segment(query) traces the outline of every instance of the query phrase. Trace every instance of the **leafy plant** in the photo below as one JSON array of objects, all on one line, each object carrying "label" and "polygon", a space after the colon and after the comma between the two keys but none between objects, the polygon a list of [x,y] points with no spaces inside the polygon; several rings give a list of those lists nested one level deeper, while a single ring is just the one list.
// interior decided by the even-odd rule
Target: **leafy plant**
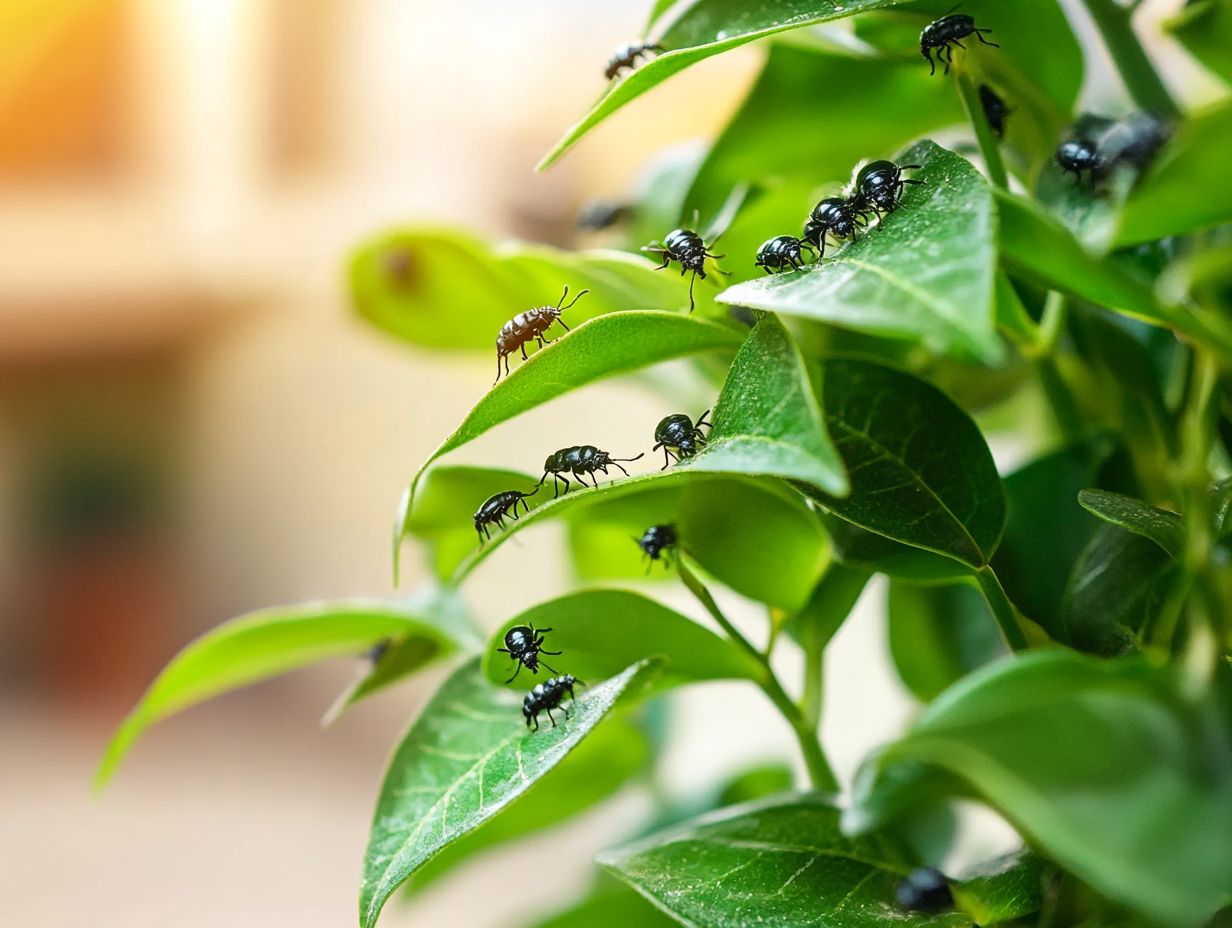
[{"label": "leafy plant", "polygon": [[[486,849],[572,817],[635,783],[652,784],[664,750],[662,714],[674,688],[724,678],[758,687],[785,719],[806,776],[764,766],[689,802],[658,796],[654,818],[597,858],[602,871],[588,895],[544,925],[753,925],[1212,925],[1232,897],[1232,266],[1231,99],[1196,108],[1178,106],[1134,34],[1132,2],[1083,0],[1127,93],[1116,113],[1078,112],[1085,54],[1056,0],[968,0],[962,9],[999,42],[957,51],[951,74],[930,77],[913,43],[949,0],[658,1],[645,32],[662,50],[614,82],[542,162],[546,168],[620,109],[691,64],[758,40],[766,53],[760,80],[703,157],[660,170],[606,248],[568,252],[537,245],[494,246],[457,231],[421,228],[385,233],[358,248],[349,272],[357,312],[390,335],[424,348],[488,352],[504,321],[570,287],[591,289],[560,336],[496,383],[413,476],[394,520],[394,563],[408,535],[423,546],[435,587],[404,601],[320,604],[257,613],[219,627],[177,656],[118,732],[98,774],[103,783],[145,727],[208,696],[335,655],[373,648],[371,666],[332,712],[446,658],[456,666],[396,748],[378,801],[360,893],[360,925],[370,928],[395,890],[413,891]],[[667,361],[691,370],[693,387],[660,395],[664,414],[713,408],[713,429],[696,453],[667,468],[530,499],[530,511],[478,543],[471,514],[491,494],[534,487],[538,473],[441,461],[483,433],[605,377],[630,376],[655,389],[642,369]],[[904,686],[926,706],[909,731],[869,756],[845,791],[820,743],[825,649],[875,576],[887,576],[889,649]],[[758,241],[797,229],[819,196],[846,195],[857,161],[886,158],[916,166],[898,207],[806,269],[762,278],[752,263]],[[561,522],[581,589],[510,616],[469,617],[458,596],[480,566],[525,528]],[[982,801],[1018,829],[1022,851],[952,873],[943,911],[904,910],[898,884],[914,867],[945,865],[955,836],[950,800]],[[561,723],[529,730],[518,707],[534,667],[510,683],[505,632],[524,625],[550,630],[551,660],[585,682]],[[656,272],[638,249],[696,212],[725,224],[722,284],[700,283],[692,315],[686,279]],[[1232,76],[1232,3],[1192,0],[1168,28],[1217,79]],[[1106,156],[1092,184],[1074,185],[1051,160],[1060,139],[1098,128]],[[648,579],[635,540],[649,526],[673,525],[679,542]],[[1147,110],[1167,141],[1122,157],[1106,146]],[[764,625],[750,638],[721,608],[711,585],[765,606]],[[680,584],[697,601],[691,611],[598,583]],[[1011,108],[1003,140],[986,122],[979,87],[990,86]],[[797,650],[802,678],[784,680],[776,657]],[[528,448],[516,463],[531,469],[552,449]],[[838,699],[829,712],[861,711]]]}]

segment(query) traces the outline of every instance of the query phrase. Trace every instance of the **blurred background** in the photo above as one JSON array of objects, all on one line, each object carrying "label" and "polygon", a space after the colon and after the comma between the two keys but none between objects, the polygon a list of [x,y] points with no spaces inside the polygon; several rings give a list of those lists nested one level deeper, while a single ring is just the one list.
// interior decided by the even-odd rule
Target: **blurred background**
[{"label": "blurred background", "polygon": [[[365,327],[347,308],[343,271],[349,250],[361,239],[398,222],[434,220],[504,235],[572,245],[574,214],[585,199],[626,192],[652,153],[714,132],[755,74],[760,53],[747,48],[691,69],[610,122],[547,175],[532,174],[534,162],[603,89],[602,69],[615,46],[639,36],[649,4],[619,0],[450,0],[0,0],[0,925],[49,926],[351,925],[370,815],[388,751],[441,676],[430,673],[362,705],[326,731],[318,720],[338,690],[362,669],[359,659],[302,672],[198,707],[150,732],[101,799],[91,797],[88,781],[110,731],[173,652],[204,629],[250,609],[317,598],[390,594],[389,528],[398,496],[417,466],[490,383],[490,362],[419,354]],[[632,795],[520,847],[494,854],[385,915],[383,924],[519,925],[580,893],[595,849],[624,835],[643,807]],[[683,795],[753,760],[791,754],[791,740],[751,688],[708,685],[680,699],[668,776]],[[825,735],[842,777],[868,748],[899,730],[915,709],[886,665],[880,617],[867,601],[830,650],[828,686],[845,700],[828,704]],[[492,463],[523,448],[557,447],[566,431],[605,447],[640,447],[662,404],[619,382],[584,390],[476,443],[474,456]],[[470,602],[488,628],[561,589],[567,580],[552,531],[537,529],[490,561],[469,588]],[[425,576],[408,548],[403,589]],[[552,874],[525,878],[548,853]],[[1096,71],[1088,95],[1107,90]]]}]

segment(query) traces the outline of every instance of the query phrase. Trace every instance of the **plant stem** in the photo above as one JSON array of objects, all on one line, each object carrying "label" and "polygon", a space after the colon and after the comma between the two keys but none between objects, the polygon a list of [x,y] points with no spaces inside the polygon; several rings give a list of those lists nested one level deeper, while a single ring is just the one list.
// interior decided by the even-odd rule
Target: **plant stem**
[{"label": "plant stem", "polygon": [[1116,65],[1124,85],[1137,106],[1165,118],[1177,118],[1181,112],[1152,64],[1133,29],[1131,20],[1133,9],[1123,7],[1114,0],[1084,0],[1087,9],[1100,32],[1104,42]]},{"label": "plant stem", "polygon": [[812,786],[817,789],[837,793],[839,785],[819,741],[815,725],[811,725],[799,706],[788,696],[771,668],[768,658],[747,640],[721,611],[708,590],[682,560],[679,564],[679,572],[683,582],[733,642],[757,662],[763,671],[757,683],[791,726],[803,756]]},{"label": "plant stem", "polygon": [[957,76],[957,84],[961,98],[976,136],[990,180],[997,186],[1003,189],[1008,187],[1007,175],[1001,156],[997,140],[993,135],[973,81],[965,71],[960,71]]},{"label": "plant stem", "polygon": [[825,642],[818,628],[811,624],[801,632],[801,643],[805,661],[802,692],[800,703],[803,716],[812,728],[816,729],[820,725],[824,692],[824,662]]},{"label": "plant stem", "polygon": [[1009,599],[994,570],[989,565],[985,565],[974,574],[983,595],[1001,628],[1004,638],[1011,649],[1016,652],[1026,650],[1029,646],[1024,631],[1019,623],[1017,610]]}]

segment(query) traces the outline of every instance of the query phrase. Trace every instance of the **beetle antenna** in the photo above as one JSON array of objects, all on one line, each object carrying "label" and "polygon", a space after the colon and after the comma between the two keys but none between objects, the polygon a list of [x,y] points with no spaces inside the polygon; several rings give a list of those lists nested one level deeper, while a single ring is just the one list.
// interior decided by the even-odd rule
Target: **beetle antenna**
[{"label": "beetle antenna", "polygon": [[569,289],[568,284],[564,285],[564,290],[561,297],[556,305],[556,309],[560,310],[562,305],[564,301],[568,295]]},{"label": "beetle antenna", "polygon": [[[589,293],[589,289],[583,289],[575,295],[575,299],[562,309],[558,303],[558,308],[562,312],[571,308],[583,296]],[[567,296],[568,290],[566,285],[565,293]],[[563,304],[564,297],[563,295],[561,301]]]},{"label": "beetle antenna", "polygon": [[543,481],[541,480],[540,484],[536,485],[535,489],[528,493],[524,493],[523,496],[527,497],[535,495],[541,487]]},{"label": "beetle antenna", "polygon": [[638,460],[645,456],[645,452],[641,452],[638,456],[628,459],[618,459],[612,458],[609,460],[613,461],[630,462]]}]

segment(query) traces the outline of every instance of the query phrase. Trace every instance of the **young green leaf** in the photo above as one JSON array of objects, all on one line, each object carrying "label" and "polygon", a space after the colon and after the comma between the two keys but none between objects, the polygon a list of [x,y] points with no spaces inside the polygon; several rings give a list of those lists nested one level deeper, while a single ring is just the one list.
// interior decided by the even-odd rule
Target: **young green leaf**
[{"label": "young green leaf", "polygon": [[681,548],[709,575],[744,596],[789,611],[800,607],[827,561],[828,542],[824,530],[804,499],[789,488],[774,481],[755,481],[715,477],[646,488],[635,495],[594,503],[567,519],[571,554],[579,577],[588,581],[676,579],[665,562],[652,563],[636,542],[651,525],[674,524]]},{"label": "young green leaf", "polygon": [[598,315],[614,311],[687,306],[687,285],[673,275],[654,272],[654,264],[644,257],[612,251],[567,252],[544,246],[521,243],[494,245],[458,231],[426,227],[386,233],[362,245],[352,257],[349,272],[350,294],[355,311],[375,326],[410,343],[431,348],[476,350],[495,356],[495,340],[502,324],[530,307],[556,304],[566,283],[573,294],[587,287],[592,291],[564,315],[570,328]]},{"label": "young green leaf", "polygon": [[1224,853],[1232,826],[1232,756],[1226,693],[1219,684],[1197,696],[1174,669],[1154,667],[1141,660],[1100,661],[1061,650],[1031,654],[978,671],[935,700],[906,737],[874,754],[857,776],[853,806],[843,824],[859,833],[919,802],[969,788],[1011,821],[1037,849],[1113,900],[1169,925],[1199,926],[1223,903],[1232,880],[1232,856]]},{"label": "young green leaf", "polygon": [[1173,557],[1179,556],[1184,549],[1185,541],[1182,517],[1177,513],[1159,508],[1125,495],[1097,489],[1083,489],[1078,495],[1078,501],[1082,507],[1103,521],[1152,540]]},{"label": "young green leaf", "polygon": [[613,717],[594,729],[570,755],[568,761],[551,769],[520,798],[474,831],[451,843],[415,872],[408,885],[410,891],[419,892],[492,848],[513,843],[570,819],[614,795],[644,768],[651,754],[647,738],[636,724],[623,717]]},{"label": "young green leaf", "polygon": [[1149,241],[1232,221],[1232,184],[1228,183],[1226,167],[1221,158],[1212,158],[1212,153],[1232,149],[1232,103],[1226,102],[1194,115],[1184,122],[1134,190],[1121,214],[1117,240],[1120,245]]},{"label": "young green leaf", "polygon": [[800,643],[811,642],[819,649],[825,648],[851,612],[871,577],[871,571],[834,561],[828,567],[806,603],[786,621],[783,629]]},{"label": "young green leaf", "polygon": [[638,369],[660,361],[718,349],[735,349],[741,342],[741,333],[734,328],[697,317],[654,311],[612,313],[592,320],[546,347],[499,382],[481,398],[454,432],[439,446],[417,472],[401,501],[394,528],[395,570],[401,541],[413,516],[418,482],[434,460],[470,441],[499,424],[581,386],[609,376]]},{"label": "young green leaf", "polygon": [[95,777],[96,789],[106,784],[131,746],[148,726],[211,697],[336,656],[356,656],[384,641],[417,639],[421,665],[474,641],[474,633],[455,610],[436,610],[433,597],[400,601],[358,600],[330,601],[261,610],[227,621],[189,644],[168,664],[120,726],[108,746]]},{"label": "young green leaf", "polygon": [[903,543],[951,557],[976,569],[987,564],[998,544],[1006,518],[1005,499],[993,459],[975,423],[946,396],[927,383],[905,373],[853,358],[824,361],[822,399],[826,422],[847,467],[853,490],[845,499],[810,491],[811,495],[834,514],[861,527]]},{"label": "young green leaf", "polygon": [[812,382],[798,348],[780,321],[771,315],[762,317],[736,356],[714,412],[714,428],[702,452],[677,464],[680,470],[771,475],[805,482],[835,495],[845,495],[849,486],[842,462],[827,433]]},{"label": "young green leaf", "polygon": [[[602,679],[639,660],[651,657],[663,658],[666,664],[654,683],[659,689],[697,681],[728,678],[759,679],[763,670],[759,664],[733,644],[677,612],[636,593],[617,590],[593,590],[574,593],[536,605],[504,623],[492,637],[484,654],[483,672],[489,681],[521,690],[529,688],[532,678],[511,656],[496,650],[503,647],[505,633],[517,625],[551,630],[542,647],[568,655],[567,671],[584,680]],[[556,657],[542,656],[541,661],[558,664]]]},{"label": "young green leaf", "polygon": [[900,543],[882,535],[866,530],[824,511],[819,514],[829,536],[835,560],[850,569],[871,574],[878,573],[913,581],[926,582],[938,582],[962,580],[970,575],[970,568],[952,558]]},{"label": "young green leaf", "polygon": [[1020,850],[985,863],[963,875],[952,887],[956,902],[973,917],[977,925],[994,925],[1019,919],[1039,911],[1044,901],[1043,883],[1047,867],[1045,861],[1029,850]]},{"label": "young green leaf", "polygon": [[582,899],[565,909],[534,924],[533,928],[623,928],[678,928],[680,923],[666,915],[633,890],[611,878],[605,878]]},{"label": "young green leaf", "polygon": [[1004,478],[1008,515],[1005,533],[992,564],[1012,602],[1053,637],[1063,641],[1061,606],[1069,571],[1095,531],[1096,521],[1086,516],[1076,500],[1079,491],[1096,480],[1098,467],[1108,454],[1107,442],[1096,439],[1068,446],[1037,457]]},{"label": "young green leaf", "polygon": [[994,362],[1004,355],[995,324],[993,304],[996,245],[996,220],[990,187],[981,175],[962,157],[925,140],[897,156],[897,162],[921,164],[921,171],[907,173],[924,184],[906,188],[902,206],[857,239],[803,272],[785,273],[733,285],[717,297],[721,302],[815,319],[870,333],[921,341],[934,351]]},{"label": "young green leaf", "polygon": [[659,35],[655,40],[667,50],[609,85],[588,113],[572,126],[536,167],[544,171],[589,131],[623,106],[673,75],[706,58],[771,35],[843,18],[862,11],[895,4],[903,0],[780,0],[772,4],[752,6],[742,0],[691,0],[680,5],[680,12],[665,23],[662,17],[654,23]]},{"label": "young green leaf", "polygon": [[1006,654],[1006,650],[989,607],[977,589],[969,584],[923,585],[892,579],[889,589],[887,613],[889,646],[894,665],[902,682],[922,702],[927,703],[972,671]]},{"label": "young green leaf", "polygon": [[1170,32],[1204,65],[1227,82],[1232,84],[1232,3],[1227,0],[1189,0],[1173,19],[1165,22],[1165,28]]},{"label": "young green leaf", "polygon": [[1160,301],[1150,287],[1129,274],[1113,261],[1100,259],[1089,253],[1059,221],[1022,196],[994,189],[1000,220],[1000,256],[1010,271],[1051,289],[1055,289],[1157,326],[1171,327],[1217,351],[1222,359],[1232,358],[1232,337],[1223,326],[1195,315],[1184,307]]},{"label": "young green leaf", "polygon": [[599,854],[598,862],[681,923],[698,928],[743,928],[754,924],[768,928],[798,928],[803,925],[823,925],[838,928],[876,928],[888,924],[912,928],[958,928],[971,925],[969,917],[956,913],[929,915],[904,911],[895,903],[895,886],[907,871],[895,850],[877,836],[846,838],[839,829],[840,812],[829,799],[816,795],[793,795],[727,809],[694,820],[640,842]]},{"label": "young green leaf", "polygon": [[608,713],[624,693],[639,688],[656,670],[654,662],[640,662],[611,679],[580,690],[568,719],[532,732],[524,725],[518,702],[508,691],[489,686],[482,676],[477,658],[457,670],[438,691],[397,748],[386,774],[371,830],[360,894],[360,921],[363,928],[373,928],[383,906],[395,889],[444,847],[475,830],[529,790],[565,757]]},{"label": "young green leaf", "polygon": [[1160,612],[1176,576],[1176,567],[1169,555],[1155,542],[1112,525],[1102,525],[1074,563],[1062,601],[1060,639],[1083,651],[1104,656],[1115,656],[1137,648],[1138,633]]}]

